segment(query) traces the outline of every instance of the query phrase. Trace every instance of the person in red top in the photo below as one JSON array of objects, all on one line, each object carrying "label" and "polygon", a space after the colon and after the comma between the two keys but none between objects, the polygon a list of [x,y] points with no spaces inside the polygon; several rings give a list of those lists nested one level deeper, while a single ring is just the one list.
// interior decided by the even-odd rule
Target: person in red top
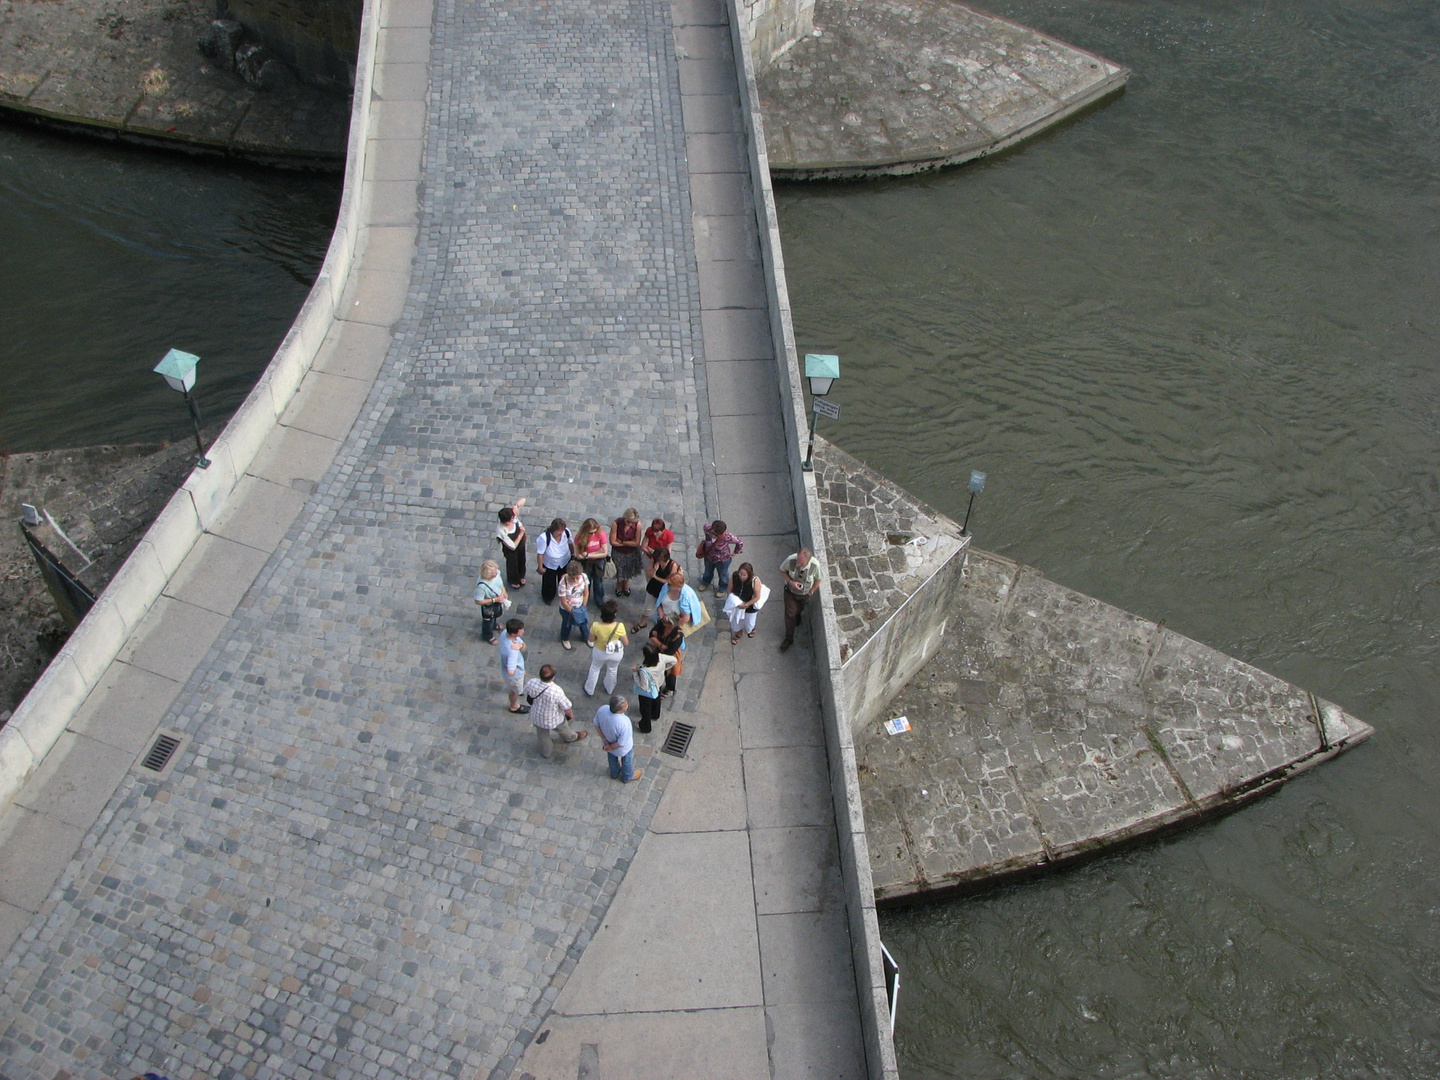
[{"label": "person in red top", "polygon": [[652,521],[651,526],[646,529],[642,546],[643,553],[653,562],[657,551],[663,550],[668,554],[674,544],[675,538],[673,531],[668,528],[663,518],[656,517]]}]

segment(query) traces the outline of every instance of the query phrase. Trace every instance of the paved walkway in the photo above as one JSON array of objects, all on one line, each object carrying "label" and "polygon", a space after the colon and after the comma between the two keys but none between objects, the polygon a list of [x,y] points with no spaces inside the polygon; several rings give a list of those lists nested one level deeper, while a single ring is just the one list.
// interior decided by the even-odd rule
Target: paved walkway
[{"label": "paved walkway", "polygon": [[[864,1070],[808,637],[781,660],[778,603],[753,642],[692,645],[677,711],[699,729],[685,763],[642,750],[643,782],[612,784],[594,739],[542,762],[528,725],[504,714],[494,651],[478,640],[469,592],[498,507],[525,493],[533,533],[550,517],[612,516],[629,504],[673,519],[688,542],[705,516],[726,515],[763,577],[796,542],[724,8],[708,0],[677,0],[674,11],[639,0],[607,0],[577,8],[439,0],[427,67],[395,57],[377,75],[376,130],[402,136],[424,120],[424,145],[397,136],[376,159],[369,246],[353,287],[354,309],[228,513],[172,588],[0,830],[1,916],[20,936],[0,973],[0,1062],[7,1076],[111,1077],[151,1069],[178,1077],[443,1076],[861,1076]],[[582,715],[581,656],[553,643],[558,619],[528,588],[517,611],[530,622],[531,666],[551,660]],[[149,740],[144,717],[159,702],[163,726],[187,737],[168,776],[156,781],[126,765]],[[404,30],[431,24],[429,4],[388,0],[382,24]],[[51,892],[33,884],[66,846],[76,852]],[[413,274],[406,264],[416,175],[421,191]]]}]

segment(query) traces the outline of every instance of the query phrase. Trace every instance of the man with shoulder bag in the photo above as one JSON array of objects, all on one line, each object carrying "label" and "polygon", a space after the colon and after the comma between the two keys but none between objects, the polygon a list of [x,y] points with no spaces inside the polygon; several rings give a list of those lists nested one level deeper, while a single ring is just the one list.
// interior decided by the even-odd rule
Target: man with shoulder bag
[{"label": "man with shoulder bag", "polygon": [[575,731],[570,725],[573,715],[572,704],[564,692],[555,682],[556,668],[551,664],[541,666],[539,677],[528,681],[525,690],[527,699],[530,703],[530,718],[536,732],[540,753],[546,760],[552,757],[555,736],[559,736],[564,743],[569,744],[585,739],[589,733],[585,731]]}]

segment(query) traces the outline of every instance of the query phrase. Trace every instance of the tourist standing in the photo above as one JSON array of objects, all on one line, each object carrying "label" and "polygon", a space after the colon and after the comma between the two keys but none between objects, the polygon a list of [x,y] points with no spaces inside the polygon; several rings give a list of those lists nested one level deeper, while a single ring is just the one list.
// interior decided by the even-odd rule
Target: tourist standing
[{"label": "tourist standing", "polygon": [[796,553],[786,558],[779,567],[784,587],[784,637],[778,649],[783,652],[793,644],[795,630],[810,598],[817,590],[824,577],[823,570],[809,549],[803,548]]},{"label": "tourist standing", "polygon": [[651,525],[645,530],[642,546],[642,553],[653,562],[657,551],[664,549],[668,555],[674,544],[675,536],[663,518],[657,517],[652,519]]},{"label": "tourist standing", "polygon": [[704,567],[700,585],[701,590],[709,588],[713,577],[715,584],[715,597],[726,596],[729,570],[733,556],[743,551],[743,541],[728,530],[727,524],[722,519],[717,519],[704,527],[704,538],[697,547],[696,554],[703,562]]},{"label": "tourist standing", "polygon": [[626,597],[630,596],[630,581],[643,575],[641,552],[642,533],[638,510],[632,507],[625,510],[622,516],[613,521],[611,532],[611,554],[616,566],[616,596]]},{"label": "tourist standing", "polygon": [[744,632],[750,637],[754,638],[757,617],[768,596],[769,591],[755,575],[752,564],[743,562],[731,577],[724,610],[728,616],[732,632],[731,645],[737,644]]},{"label": "tourist standing", "polygon": [[666,675],[677,663],[676,657],[659,652],[653,645],[647,643],[642,649],[641,663],[632,668],[635,692],[639,702],[640,717],[637,729],[642,733],[651,733],[653,722],[658,722],[660,718],[662,692],[666,684]]},{"label": "tourist standing", "polygon": [[687,626],[701,626],[706,619],[701,610],[702,605],[697,593],[686,582],[686,575],[682,569],[676,568],[656,599],[655,612],[657,617],[666,617],[682,629]]},{"label": "tourist standing", "polygon": [[602,738],[603,747],[607,751],[610,777],[628,783],[641,779],[644,770],[634,770],[633,735],[630,719],[627,714],[628,703],[622,695],[612,695],[608,704],[598,708],[593,721]]},{"label": "tourist standing", "polygon": [[553,519],[549,527],[536,542],[537,570],[542,575],[541,600],[548,605],[554,602],[559,578],[572,560],[574,548],[572,535],[563,519]]},{"label": "tourist standing", "polygon": [[663,656],[670,658],[672,662],[664,671],[664,686],[661,692],[661,698],[673,695],[676,689],[678,677],[683,671],[683,648],[685,639],[683,632],[677,624],[662,616],[652,630],[647,645]]},{"label": "tourist standing", "polygon": [[534,726],[541,755],[548,760],[552,755],[554,739],[557,735],[567,744],[587,738],[588,732],[574,730],[570,725],[573,715],[572,704],[561,688],[554,682],[556,671],[553,665],[546,664],[541,667],[538,678],[532,679],[526,684],[525,692],[531,704],[530,715]]},{"label": "tourist standing", "polygon": [[618,669],[629,641],[625,625],[618,620],[618,603],[611,599],[601,604],[599,621],[592,624],[589,633],[589,643],[592,650],[588,674],[584,686],[586,696],[592,696],[603,668],[605,693],[614,693]]},{"label": "tourist standing", "polygon": [[582,641],[586,640],[588,635],[589,619],[586,607],[589,595],[589,583],[579,560],[572,560],[558,584],[557,589],[561,611],[561,626],[559,638],[563,648],[570,652],[573,647],[568,639],[572,628],[577,630]]},{"label": "tourist standing", "polygon": [[[647,595],[656,600],[666,588],[671,577],[682,568],[672,559],[669,548],[657,548],[652,554],[652,563],[646,586]],[[636,625],[636,629],[641,629],[649,624],[648,615],[644,615]]]},{"label": "tourist standing", "polygon": [[486,644],[497,645],[496,630],[498,622],[504,611],[508,595],[501,581],[499,565],[493,560],[485,560],[482,565],[473,596],[474,602],[481,607],[482,624],[481,635]]},{"label": "tourist standing", "polygon": [[496,533],[504,554],[507,579],[510,588],[522,588],[526,582],[526,533],[518,514],[526,501],[523,497],[516,500],[513,506],[501,509],[498,514],[499,524]]},{"label": "tourist standing", "polygon": [[499,655],[503,681],[509,694],[509,712],[519,714],[531,712],[530,706],[520,701],[525,688],[525,644],[523,640],[524,622],[517,618],[512,618],[505,624],[505,632],[500,638]]},{"label": "tourist standing", "polygon": [[576,554],[582,563],[590,582],[590,595],[598,605],[604,602],[604,570],[610,555],[610,541],[608,533],[602,528],[597,520],[592,517],[584,520],[575,539]]}]

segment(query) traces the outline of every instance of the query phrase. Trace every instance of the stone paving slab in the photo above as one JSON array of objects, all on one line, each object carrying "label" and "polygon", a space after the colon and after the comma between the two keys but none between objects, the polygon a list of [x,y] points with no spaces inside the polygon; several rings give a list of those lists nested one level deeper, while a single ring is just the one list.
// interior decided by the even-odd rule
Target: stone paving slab
[{"label": "stone paving slab", "polygon": [[897,175],[953,164],[993,152],[1032,135],[1123,88],[1129,70],[1030,29],[947,0],[820,0],[813,13],[817,34],[802,39],[756,76],[764,112],[771,171],[776,178],[827,178],[867,175]]},{"label": "stone paving slab", "polygon": [[[881,717],[907,715],[914,729],[892,737],[873,724],[856,743],[877,899],[892,901],[975,887],[1009,875],[1079,858],[1236,807],[1369,736],[1371,728],[1286,682],[1173,632],[1049,581],[1034,569],[972,548],[962,602],[949,621],[940,649],[895,698]],[[1318,718],[1325,709],[1342,718],[1322,741]]]}]

